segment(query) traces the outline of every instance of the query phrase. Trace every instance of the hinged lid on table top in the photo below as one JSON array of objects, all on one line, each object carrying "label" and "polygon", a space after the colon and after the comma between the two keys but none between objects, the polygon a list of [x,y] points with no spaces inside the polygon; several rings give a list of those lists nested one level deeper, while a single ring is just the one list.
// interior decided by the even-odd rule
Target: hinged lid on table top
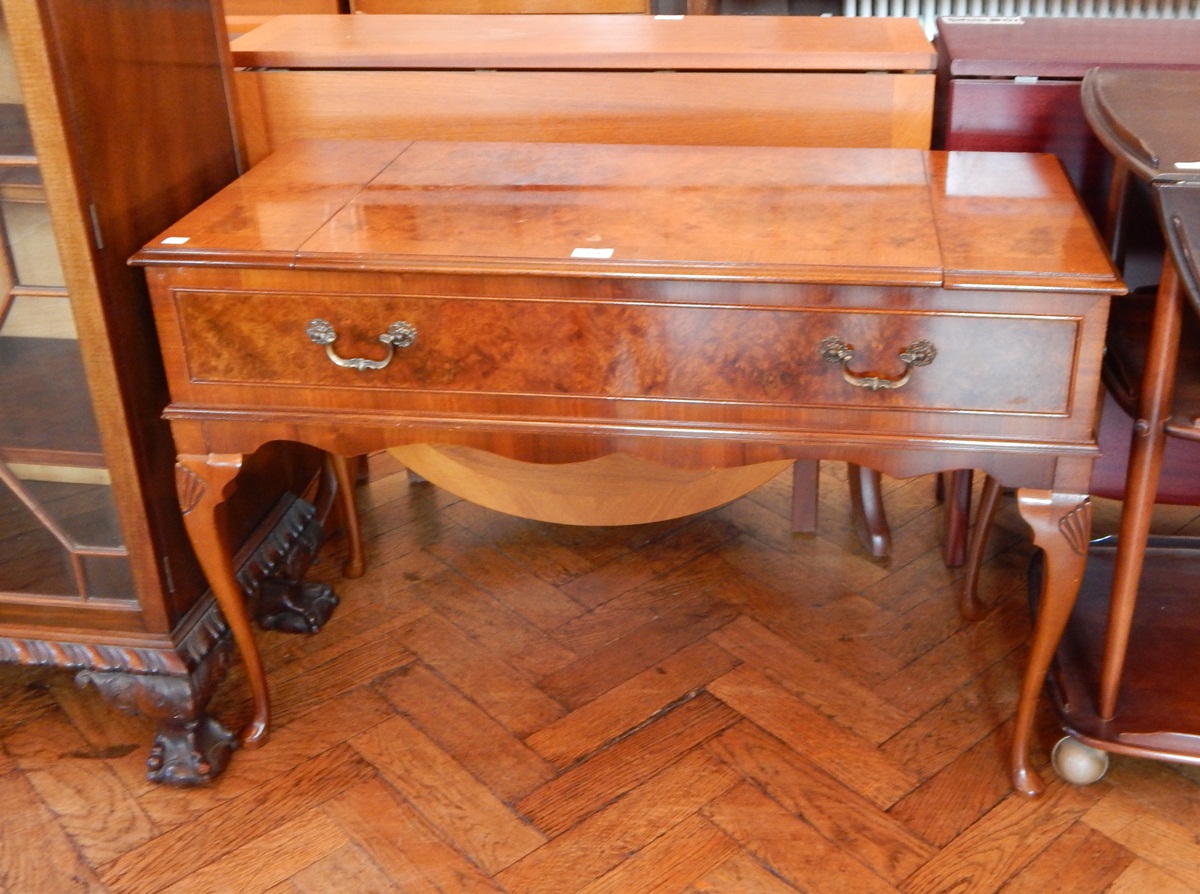
[{"label": "hinged lid on table top", "polygon": [[1200,179],[1200,71],[1144,70],[1099,68],[1089,73],[1083,82],[1082,97],[1084,112],[1095,134],[1106,147],[1144,180]]},{"label": "hinged lid on table top", "polygon": [[878,284],[1115,292],[1123,291],[1091,224],[1053,157],[1002,153],[932,153],[913,150],[764,148],[531,143],[325,141],[293,144],[263,162],[139,252],[134,263],[182,265],[228,264],[346,270],[657,277],[843,284]]},{"label": "hinged lid on table top", "polygon": [[1200,315],[1200,176],[1196,182],[1177,182],[1157,184],[1155,193],[1171,251],[1188,295],[1196,312]]},{"label": "hinged lid on table top", "polygon": [[933,71],[935,52],[916,19],[731,16],[565,15],[329,15],[278,16],[232,42],[233,64],[240,67],[327,69],[468,69],[653,71],[662,69],[702,71]]},{"label": "hinged lid on table top", "polygon": [[1019,17],[939,17],[937,41],[944,59],[948,59],[951,77],[1034,77],[1081,79],[1089,69],[1101,65],[1123,67],[1200,68],[1200,20],[1168,19],[1074,18]]}]

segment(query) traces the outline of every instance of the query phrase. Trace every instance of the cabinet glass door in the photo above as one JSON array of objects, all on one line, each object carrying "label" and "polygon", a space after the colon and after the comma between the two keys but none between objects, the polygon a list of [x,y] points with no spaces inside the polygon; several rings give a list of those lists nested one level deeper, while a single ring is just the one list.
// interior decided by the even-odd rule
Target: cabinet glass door
[{"label": "cabinet glass door", "polygon": [[8,601],[26,596],[41,603],[134,600],[127,553],[123,544],[74,323],[9,44],[8,33],[0,19],[0,251],[0,595]]}]

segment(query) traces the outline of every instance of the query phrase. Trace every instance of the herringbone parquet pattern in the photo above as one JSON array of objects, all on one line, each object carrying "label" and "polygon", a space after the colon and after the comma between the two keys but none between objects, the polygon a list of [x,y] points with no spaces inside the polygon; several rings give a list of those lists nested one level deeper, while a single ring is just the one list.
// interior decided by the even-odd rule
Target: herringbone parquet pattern
[{"label": "herringbone parquet pattern", "polygon": [[[789,533],[789,475],[720,510],[666,524],[592,530],[544,525],[490,512],[416,482],[387,456],[376,457],[362,496],[370,570],[359,582],[341,582],[333,555],[314,571],[337,586],[343,603],[326,629],[314,637],[262,634],[277,717],[268,747],[238,754],[218,783],[193,791],[151,786],[142,777],[151,730],[145,721],[118,714],[64,673],[0,667],[0,801],[3,805],[0,888],[10,893],[411,892],[542,894],[956,892],[1166,894],[1200,891],[1200,772],[1119,757],[1105,781],[1083,789],[1048,778],[1048,791],[1034,802],[1008,792],[1004,758],[1028,628],[1023,588],[1028,549],[1016,513],[1003,515],[985,580],[993,611],[976,625],[960,620],[954,601],[956,573],[943,568],[938,551],[939,516],[928,479],[886,485],[896,547],[887,562],[869,559],[849,526],[842,466],[824,468],[820,534]],[[248,709],[236,670],[214,701],[216,714],[235,727]],[[1178,510],[1158,523],[1166,531],[1188,527],[1193,518]],[[1047,710],[1043,753],[1054,734]]]}]

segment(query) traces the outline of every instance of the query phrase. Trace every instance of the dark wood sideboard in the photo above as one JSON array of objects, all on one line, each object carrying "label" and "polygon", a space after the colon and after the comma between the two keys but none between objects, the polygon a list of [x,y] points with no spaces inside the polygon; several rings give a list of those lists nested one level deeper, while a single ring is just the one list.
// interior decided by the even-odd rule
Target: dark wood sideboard
[{"label": "dark wood sideboard", "polygon": [[257,710],[241,736],[248,746],[264,741],[270,720],[266,682],[214,520],[243,457],[274,439],[301,441],[343,457],[408,443],[466,445],[525,461],[562,462],[620,453],[676,467],[711,468],[782,459],[836,459],[862,463],[900,477],[966,467],[981,468],[1019,490],[1020,508],[1047,556],[1044,600],[1020,701],[1013,751],[1013,783],[1032,794],[1040,785],[1026,758],[1036,699],[1082,574],[1091,517],[1085,491],[1094,457],[1100,362],[1109,296],[1124,290],[1058,163],[1050,156],[881,150],[451,142],[315,142],[282,150],[148,244],[133,261],[146,267],[171,388],[170,420],[179,452],[180,498],[190,535],[240,644]]},{"label": "dark wood sideboard", "polygon": [[1183,19],[1083,18],[954,16],[938,18],[936,43],[938,59],[934,146],[945,149],[1048,152],[1058,155],[1096,220],[1104,220],[1111,166],[1109,154],[1090,131],[1080,100],[1080,84],[1091,67],[1188,69],[1200,67],[1200,21]]}]

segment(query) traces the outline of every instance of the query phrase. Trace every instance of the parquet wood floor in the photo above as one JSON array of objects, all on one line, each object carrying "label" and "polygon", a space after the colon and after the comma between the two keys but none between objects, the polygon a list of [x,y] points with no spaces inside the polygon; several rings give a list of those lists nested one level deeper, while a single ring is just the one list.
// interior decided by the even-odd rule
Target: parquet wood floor
[{"label": "parquet wood floor", "polygon": [[[1023,580],[1029,549],[1012,506],[1002,513],[985,579],[993,610],[975,625],[958,618],[954,597],[958,573],[943,568],[938,551],[939,518],[929,479],[886,483],[895,544],[890,560],[871,560],[849,525],[843,466],[825,465],[818,535],[789,533],[789,475],[721,509],[673,522],[628,528],[586,529],[546,525],[495,514],[417,482],[383,454],[362,493],[370,569],[360,581],[339,580],[336,541],[315,574],[336,584],[343,602],[324,632],[311,637],[261,634],[276,708],[276,731],[266,748],[239,753],[217,784],[188,791],[155,786],[143,780],[150,726],[113,710],[62,672],[0,667],[0,890],[20,894],[196,892],[526,894],[994,892],[1009,894],[1171,894],[1200,891],[1200,771],[1121,757],[1101,783],[1076,789],[1049,776],[1046,795],[1032,802],[1009,792],[1004,761],[1028,629]],[[236,669],[214,700],[216,714],[237,727],[249,709]],[[1160,531],[1196,529],[1192,510],[1173,510],[1155,522]],[[1052,717],[1044,710],[1040,763],[1054,737]],[[1100,507],[1098,529],[1114,523],[1115,507]]]}]

